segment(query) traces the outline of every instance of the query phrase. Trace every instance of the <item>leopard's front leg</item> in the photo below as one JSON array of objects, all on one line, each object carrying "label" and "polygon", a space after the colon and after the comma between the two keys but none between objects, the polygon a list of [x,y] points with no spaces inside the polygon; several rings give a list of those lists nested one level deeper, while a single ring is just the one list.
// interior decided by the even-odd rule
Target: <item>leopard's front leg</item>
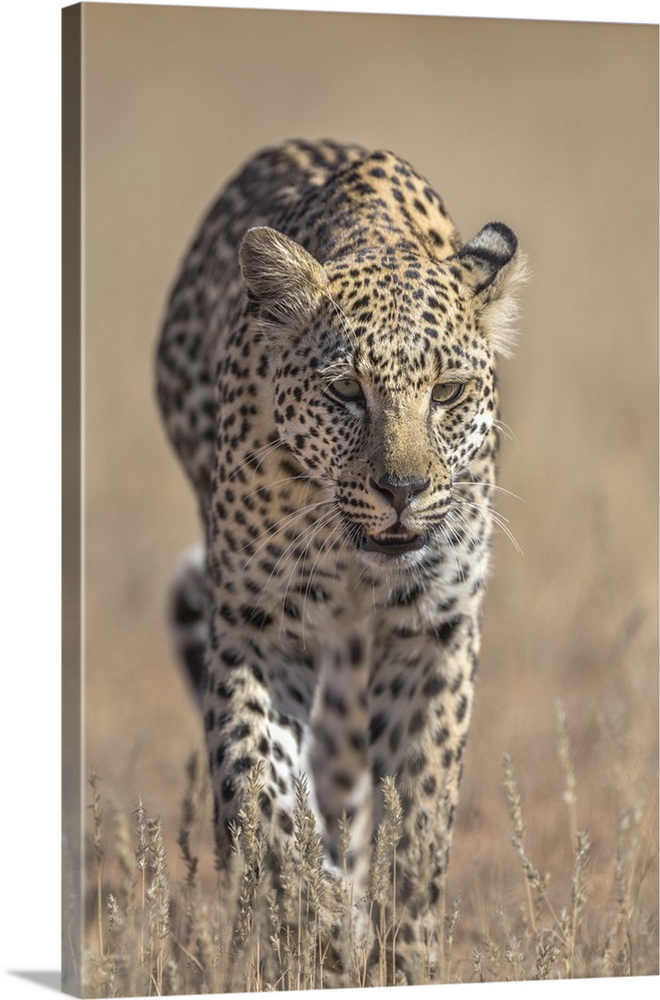
[{"label": "leopard's front leg", "polygon": [[452,830],[463,766],[463,757],[471,711],[479,642],[477,622],[470,617],[460,615],[414,635],[392,635],[383,645],[382,658],[376,658],[370,689],[371,766],[375,790],[374,837],[384,814],[382,778],[393,776],[402,811],[395,864],[396,880],[388,917],[396,932],[389,936],[390,959],[388,981],[393,981],[392,964],[409,983],[424,982],[435,975],[442,923],[441,914]]},{"label": "leopard's front leg", "polygon": [[[362,807],[370,818],[367,760],[367,711],[368,645],[357,631],[334,633],[320,650],[305,650],[294,643],[284,652],[241,630],[227,629],[227,606],[215,616],[223,620],[223,632],[211,629],[207,688],[204,697],[207,742],[214,789],[216,836],[221,865],[228,868],[235,829],[241,829],[251,772],[260,764],[259,823],[267,849],[268,883],[274,886],[279,913],[289,939],[297,939],[298,914],[291,887],[305,899],[306,920],[317,920],[323,948],[326,984],[345,985],[351,959],[342,940],[336,943],[342,917],[353,916],[349,888],[337,873],[347,870],[349,882],[362,882],[365,866],[355,862],[368,860],[369,833]],[[316,879],[314,853],[307,853],[305,837],[306,821],[299,826],[299,776],[305,779],[308,807],[316,819],[316,832],[325,850],[320,861],[326,871],[320,884]],[[344,814],[352,820],[353,841],[343,855],[340,824]],[[309,904],[322,884],[321,902],[312,919]],[[266,896],[262,892],[261,905],[266,906]]]},{"label": "leopard's front leg", "polygon": [[[359,882],[366,873],[372,800],[368,762],[368,715],[367,692],[372,645],[372,639],[368,630],[350,626],[341,628],[336,627],[319,650],[319,679],[310,720],[307,765],[316,806],[318,810],[329,860],[340,870],[348,869]],[[348,842],[340,826],[344,817],[348,822]]]},{"label": "leopard's front leg", "polygon": [[[272,676],[272,665],[262,651],[262,640],[256,630],[227,628],[228,608],[215,609],[207,650],[206,686],[203,697],[204,724],[214,799],[216,845],[220,864],[227,865],[235,829],[240,826],[240,818],[251,773],[258,768],[261,788],[258,798],[260,825],[268,844],[273,872],[277,876],[283,851],[293,836],[297,777],[302,769],[301,755],[312,697],[308,668],[291,666],[288,690],[282,690]],[[296,674],[302,677],[296,687]]]},{"label": "leopard's front leg", "polygon": [[230,670],[210,671],[203,701],[207,748],[213,789],[215,838],[218,859],[223,867],[228,863],[236,830],[241,827],[241,811],[246,805],[245,797],[252,772],[258,773],[260,788],[258,797],[259,823],[270,849],[271,866],[276,874],[282,849],[294,830],[295,777],[303,731],[296,719],[273,712],[267,692],[249,666],[241,665]]}]

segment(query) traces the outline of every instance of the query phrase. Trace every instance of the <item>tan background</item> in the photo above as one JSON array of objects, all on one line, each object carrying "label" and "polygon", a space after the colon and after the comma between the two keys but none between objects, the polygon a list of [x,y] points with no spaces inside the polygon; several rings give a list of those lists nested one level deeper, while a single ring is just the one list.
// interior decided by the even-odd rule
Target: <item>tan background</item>
[{"label": "tan background", "polygon": [[[332,137],[395,150],[438,188],[465,239],[493,218],[513,226],[530,258],[534,278],[524,294],[520,344],[514,359],[501,364],[503,417],[515,436],[505,447],[501,481],[525,502],[504,497],[500,504],[525,555],[500,536],[486,609],[484,651],[452,869],[452,886],[466,897],[467,917],[487,902],[490,879],[506,876],[514,862],[501,786],[501,754],[512,754],[525,799],[532,850],[540,867],[565,866],[569,844],[554,747],[553,699],[562,699],[574,741],[580,822],[591,829],[596,861],[611,854],[621,789],[654,820],[657,749],[657,260],[658,28],[637,26],[103,5],[83,6],[85,227],[86,761],[103,776],[103,791],[131,810],[139,793],[151,812],[162,813],[170,845],[175,837],[185,761],[200,737],[197,716],[170,653],[164,622],[164,593],[179,551],[198,536],[194,501],[163,436],[153,397],[153,351],[169,284],[195,224],[223,181],[256,149],[288,137]],[[618,719],[632,747],[622,784],[599,739],[604,717]],[[517,871],[506,890],[514,901],[523,889]]]}]

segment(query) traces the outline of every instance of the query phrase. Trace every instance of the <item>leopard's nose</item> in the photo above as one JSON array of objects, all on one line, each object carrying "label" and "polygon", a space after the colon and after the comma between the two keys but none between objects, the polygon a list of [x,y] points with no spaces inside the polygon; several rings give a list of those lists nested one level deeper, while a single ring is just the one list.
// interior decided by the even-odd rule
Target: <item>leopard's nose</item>
[{"label": "leopard's nose", "polygon": [[428,487],[430,480],[417,475],[402,477],[385,474],[377,481],[371,477],[370,483],[394,508],[399,517],[402,512],[408,505],[413,497],[419,494]]}]

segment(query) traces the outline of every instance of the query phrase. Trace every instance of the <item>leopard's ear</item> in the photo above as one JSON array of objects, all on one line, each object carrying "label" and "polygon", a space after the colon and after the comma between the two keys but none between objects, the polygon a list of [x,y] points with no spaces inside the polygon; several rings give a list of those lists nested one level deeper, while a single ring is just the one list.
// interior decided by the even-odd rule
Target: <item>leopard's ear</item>
[{"label": "leopard's ear", "polygon": [[461,265],[462,282],[472,288],[476,308],[483,326],[490,336],[494,349],[503,354],[510,353],[513,341],[512,325],[518,314],[517,294],[521,284],[529,277],[526,260],[519,247],[518,239],[510,228],[499,222],[491,222],[481,229],[475,237],[463,246],[452,259]]},{"label": "leopard's ear", "polygon": [[242,275],[252,304],[258,308],[263,318],[285,323],[306,317],[317,307],[327,283],[327,277],[322,265],[298,243],[278,231],[268,227],[253,227],[245,233],[239,249],[239,258]]}]

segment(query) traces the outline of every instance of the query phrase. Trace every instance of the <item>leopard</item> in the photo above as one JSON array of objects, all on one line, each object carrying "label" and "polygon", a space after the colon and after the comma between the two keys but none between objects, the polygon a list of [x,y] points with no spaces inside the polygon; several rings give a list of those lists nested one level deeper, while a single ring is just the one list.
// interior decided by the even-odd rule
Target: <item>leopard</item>
[{"label": "leopard", "polygon": [[[433,912],[444,890],[480,653],[482,608],[498,514],[494,505],[501,434],[496,361],[511,352],[526,261],[514,232],[502,222],[490,222],[463,243],[438,193],[408,162],[391,152],[330,140],[294,140],[263,149],[241,167],[205,213],[172,286],[156,353],[156,392],[165,431],[197,498],[202,540],[183,557],[169,597],[176,644],[198,698],[213,792],[215,841],[221,865],[229,860],[249,777],[260,767],[259,817],[268,833],[273,871],[293,841],[297,783],[303,775],[328,871],[339,872],[348,852],[352,873],[365,872],[384,814],[384,788],[391,781],[401,808],[396,852],[396,893],[411,925]],[[403,981],[411,981],[405,957],[400,962]],[[352,832],[348,851],[344,843],[347,819]]]}]

